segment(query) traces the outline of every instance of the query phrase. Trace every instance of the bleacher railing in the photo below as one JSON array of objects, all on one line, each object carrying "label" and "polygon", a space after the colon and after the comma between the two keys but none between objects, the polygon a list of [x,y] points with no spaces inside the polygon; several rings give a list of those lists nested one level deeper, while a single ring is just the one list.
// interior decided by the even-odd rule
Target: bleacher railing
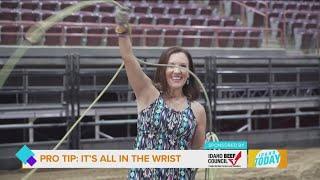
[{"label": "bleacher railing", "polygon": [[[281,29],[250,27],[237,27],[229,26],[231,27],[211,26],[195,26],[173,25],[156,25],[158,26],[144,24],[142,25],[132,25],[132,29],[149,30],[161,30],[160,34],[148,35],[145,31],[141,34],[132,34],[132,38],[140,39],[141,43],[137,46],[151,46],[146,43],[146,39],[149,38],[159,39],[158,43],[153,46],[166,46],[163,39],[176,39],[176,45],[184,46],[182,42],[184,40],[193,40],[195,41],[186,46],[192,47],[201,47],[200,42],[202,40],[207,40],[212,41],[212,43],[202,47],[231,47],[242,48],[251,47],[255,48],[264,47],[269,47],[270,37],[268,34],[275,33],[279,34],[279,38],[276,43],[282,48],[286,48],[283,32]],[[114,33],[110,33],[107,31],[115,28],[115,24],[101,23],[87,23],[59,22],[53,27],[62,27],[62,33],[54,33],[46,32],[39,45],[43,45],[46,37],[59,37],[61,40],[59,44],[54,44],[57,46],[62,46],[66,45],[66,37],[74,37],[81,38],[81,42],[77,46],[87,46],[88,37],[98,37],[103,39],[101,46],[117,46],[117,43],[113,42],[109,44],[108,40],[114,41],[118,36]],[[93,33],[87,33],[86,30],[82,33],[67,33],[65,27],[77,27],[85,29],[87,28],[105,28],[105,32],[101,34]],[[24,39],[26,31],[22,29],[18,32],[2,32],[2,36],[10,35],[17,37],[16,46]],[[15,25],[27,27],[35,24],[33,22],[21,21],[12,22],[11,21],[0,21],[1,26]],[[197,31],[196,35],[183,35],[181,32],[187,30]],[[166,35],[164,31],[175,30],[180,32],[176,35]],[[200,35],[200,31],[209,31],[213,32],[213,35]],[[236,36],[235,34],[240,31],[245,32],[246,35]],[[228,35],[218,35],[224,32],[228,32]],[[237,45],[235,43],[239,41],[244,41]],[[222,44],[222,41],[228,41]]]},{"label": "bleacher railing", "polygon": [[[254,121],[258,119],[264,119],[268,124],[267,129],[273,129],[273,118],[290,117],[295,118],[295,124],[292,128],[300,128],[300,117],[307,116],[320,117],[319,101],[320,93],[320,57],[296,57],[276,58],[254,57],[213,57],[194,57],[197,73],[207,89],[213,108],[213,122],[218,131],[224,131],[223,123],[242,120],[246,121],[240,128],[232,130],[236,132],[257,130]],[[120,57],[78,57],[74,54],[73,56],[39,57],[22,57],[31,59],[44,58],[51,59],[51,64],[33,66],[17,67],[10,76],[8,82],[0,91],[1,100],[0,113],[1,121],[0,130],[10,130],[19,129],[27,132],[24,140],[31,143],[36,141],[34,130],[44,128],[67,128],[68,123],[67,118],[75,118],[76,113],[69,113],[72,108],[74,112],[85,108],[87,102],[94,99],[98,92],[102,90],[103,85],[115,70],[111,65],[97,67],[94,63],[90,64],[90,59],[118,59],[120,64]],[[94,127],[94,136],[90,137],[94,139],[107,138],[116,138],[99,128],[103,126],[120,125],[124,126],[124,136],[134,136],[129,127],[135,125],[136,106],[130,89],[125,78],[124,70],[120,76],[120,81],[113,85],[108,93],[94,108],[88,115],[91,120],[81,123],[80,126],[87,127]],[[69,92],[72,80],[67,80],[72,72],[66,69],[66,65],[58,65],[54,63],[53,59],[65,60],[74,56],[80,59],[84,58],[88,60],[85,65],[80,63],[80,72],[72,75],[76,79],[80,79],[79,88],[72,88],[73,92]],[[69,93],[78,94],[79,105],[75,102],[66,102]],[[150,67],[143,67],[146,73],[150,76],[155,69]],[[279,113],[272,111],[284,108],[291,112]],[[48,122],[45,118],[60,118],[60,121]],[[152,61],[157,57],[139,57],[148,61]],[[21,119],[20,123],[10,123],[9,119]],[[314,61],[310,64],[301,61]],[[106,118],[107,115],[119,118]],[[240,110],[246,113],[234,113]],[[255,113],[261,110],[265,112]]]}]

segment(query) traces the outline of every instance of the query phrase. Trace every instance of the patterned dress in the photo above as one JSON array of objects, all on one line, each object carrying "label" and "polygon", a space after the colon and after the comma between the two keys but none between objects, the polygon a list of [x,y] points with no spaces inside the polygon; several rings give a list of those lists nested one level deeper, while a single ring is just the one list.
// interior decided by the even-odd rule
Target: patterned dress
[{"label": "patterned dress", "polygon": [[[181,111],[177,111],[167,106],[161,94],[154,102],[138,114],[137,125],[137,134],[135,146],[134,148],[140,150],[188,150],[191,146],[191,141],[195,130],[196,124],[195,117],[191,108],[190,101],[188,101],[188,107]],[[174,180],[178,179],[181,180],[187,180],[191,179],[194,170],[187,168],[135,168],[129,170],[128,179],[133,180],[143,179],[144,180]]]}]

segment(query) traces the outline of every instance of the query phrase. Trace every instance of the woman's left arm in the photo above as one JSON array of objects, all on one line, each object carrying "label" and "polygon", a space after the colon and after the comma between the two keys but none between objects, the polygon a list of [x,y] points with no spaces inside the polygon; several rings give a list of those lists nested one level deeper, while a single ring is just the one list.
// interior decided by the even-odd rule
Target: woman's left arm
[{"label": "woman's left arm", "polygon": [[192,108],[197,122],[197,124],[194,135],[192,141],[192,149],[202,149],[205,140],[206,124],[206,113],[204,108],[200,103],[196,102],[194,102],[194,108]]}]

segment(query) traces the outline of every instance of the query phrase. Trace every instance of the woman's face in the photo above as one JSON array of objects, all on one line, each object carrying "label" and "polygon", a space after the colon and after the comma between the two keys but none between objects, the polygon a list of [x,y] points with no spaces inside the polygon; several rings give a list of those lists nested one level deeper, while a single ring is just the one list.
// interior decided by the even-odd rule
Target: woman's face
[{"label": "woman's face", "polygon": [[[177,67],[167,67],[166,70],[166,78],[168,85],[170,89],[182,89],[186,82],[189,77],[189,75],[188,71],[185,70]],[[176,65],[181,66],[187,68],[189,68],[189,62],[187,57],[184,53],[180,52],[172,54],[171,55],[168,62],[169,65]]]}]

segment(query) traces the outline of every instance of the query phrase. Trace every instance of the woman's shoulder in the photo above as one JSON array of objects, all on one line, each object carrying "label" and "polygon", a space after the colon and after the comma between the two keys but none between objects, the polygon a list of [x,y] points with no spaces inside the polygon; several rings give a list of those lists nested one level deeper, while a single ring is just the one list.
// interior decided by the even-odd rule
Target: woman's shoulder
[{"label": "woman's shoulder", "polygon": [[200,103],[196,101],[192,101],[191,104],[191,108],[196,120],[197,124],[198,125],[205,126],[206,122],[206,112],[204,106]]},{"label": "woman's shoulder", "polygon": [[194,114],[197,116],[204,114],[205,114],[205,109],[204,107],[200,102],[196,101],[192,101],[191,104],[191,108]]},{"label": "woman's shoulder", "polygon": [[142,112],[141,111],[146,109],[156,102],[159,98],[161,95],[159,91],[157,90],[152,91],[154,92],[145,93],[144,97],[139,99],[140,100],[136,99],[136,101],[138,109],[138,112]]}]

